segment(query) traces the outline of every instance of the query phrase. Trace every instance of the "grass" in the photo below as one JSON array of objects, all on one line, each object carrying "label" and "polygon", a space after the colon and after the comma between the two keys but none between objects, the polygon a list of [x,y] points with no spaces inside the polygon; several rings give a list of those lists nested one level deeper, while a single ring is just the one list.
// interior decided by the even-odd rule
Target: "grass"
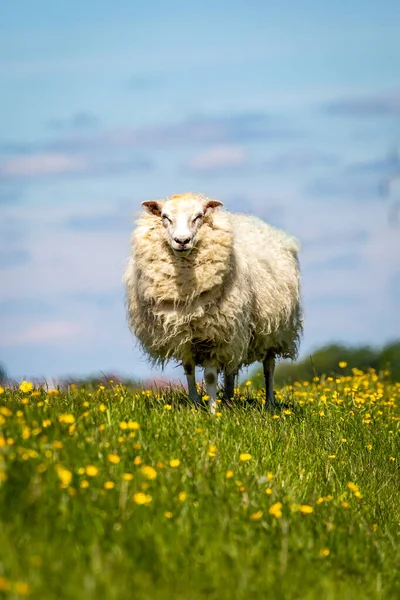
[{"label": "grass", "polygon": [[238,391],[234,407],[213,415],[188,407],[179,391],[156,395],[117,386],[93,390],[73,389],[58,394],[34,389],[26,383],[16,390],[0,390],[0,595],[10,598],[95,600],[108,599],[172,599],[176,600],[269,598],[278,599],[355,599],[400,597],[399,418],[400,384],[391,384],[385,375],[355,371],[353,376],[296,384],[277,393],[282,406],[274,414],[262,410],[260,396],[249,386]]}]

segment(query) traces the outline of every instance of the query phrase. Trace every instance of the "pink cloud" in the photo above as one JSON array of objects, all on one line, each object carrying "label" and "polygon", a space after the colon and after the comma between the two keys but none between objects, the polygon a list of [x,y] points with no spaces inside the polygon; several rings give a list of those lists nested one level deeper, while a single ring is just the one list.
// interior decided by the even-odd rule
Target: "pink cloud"
[{"label": "pink cloud", "polygon": [[9,333],[2,337],[2,345],[17,346],[33,344],[50,344],[73,339],[78,340],[78,336],[82,336],[83,329],[78,323],[63,321],[48,321],[35,324],[27,328],[25,331],[16,333]]}]

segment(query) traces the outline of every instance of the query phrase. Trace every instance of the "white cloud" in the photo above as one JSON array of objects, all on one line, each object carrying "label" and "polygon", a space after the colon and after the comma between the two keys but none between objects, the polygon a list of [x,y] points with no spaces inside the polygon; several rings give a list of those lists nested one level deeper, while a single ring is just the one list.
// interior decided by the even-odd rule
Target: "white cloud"
[{"label": "white cloud", "polygon": [[196,172],[208,172],[239,168],[243,166],[247,160],[246,152],[240,145],[221,145],[219,146],[215,146],[195,156],[188,160],[185,166],[190,170]]}]

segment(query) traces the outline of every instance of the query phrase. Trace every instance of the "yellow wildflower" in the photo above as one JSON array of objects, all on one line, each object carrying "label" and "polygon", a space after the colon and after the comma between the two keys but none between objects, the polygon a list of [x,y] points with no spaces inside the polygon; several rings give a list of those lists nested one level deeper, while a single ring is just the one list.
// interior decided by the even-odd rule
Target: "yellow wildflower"
[{"label": "yellow wildflower", "polygon": [[271,495],[272,493],[272,489],[269,487],[268,486],[265,490],[265,492],[267,495]]},{"label": "yellow wildflower", "polygon": [[119,428],[122,430],[126,430],[128,427],[128,425],[126,421],[121,421],[119,424]]},{"label": "yellow wildflower", "polygon": [[129,473],[124,473],[123,475],[123,479],[126,481],[132,481],[134,477],[133,474]]},{"label": "yellow wildflower", "polygon": [[338,364],[339,367],[343,369],[347,367],[347,362],[345,361],[340,361]]},{"label": "yellow wildflower", "polygon": [[16,594],[21,595],[25,595],[29,594],[30,590],[29,586],[26,582],[18,581],[16,582],[15,582],[13,587]]},{"label": "yellow wildflower", "polygon": [[71,424],[75,422],[75,418],[74,415],[70,414],[60,414],[58,418],[59,422],[62,423]]},{"label": "yellow wildflower", "polygon": [[96,466],[92,465],[88,465],[85,470],[87,475],[91,477],[93,477],[97,475],[98,473],[98,469]]},{"label": "yellow wildflower", "polygon": [[5,393],[5,389],[1,386],[0,387],[0,395],[4,393]]},{"label": "yellow wildflower", "polygon": [[89,482],[86,480],[82,480],[80,484],[80,487],[84,489],[88,487],[89,486]]},{"label": "yellow wildflower", "polygon": [[113,453],[109,453],[107,458],[109,459],[107,460],[113,464],[117,464],[120,462],[120,458],[117,454]]},{"label": "yellow wildflower", "polygon": [[4,591],[10,589],[10,584],[9,580],[2,576],[0,576],[0,591]]},{"label": "yellow wildflower", "polygon": [[225,476],[228,479],[232,478],[234,474],[233,470],[227,470]]},{"label": "yellow wildflower", "polygon": [[19,388],[23,393],[27,393],[33,390],[33,384],[30,382],[23,380],[20,385]]},{"label": "yellow wildflower", "polygon": [[157,471],[151,466],[142,466],[140,470],[145,477],[150,480],[154,480],[157,476]]},{"label": "yellow wildflower", "polygon": [[257,520],[261,519],[263,515],[263,511],[260,510],[250,515],[250,519],[253,520]]},{"label": "yellow wildflower", "polygon": [[245,386],[248,387],[250,387],[252,384],[253,383],[249,380],[245,382]]},{"label": "yellow wildflower", "polygon": [[320,556],[325,557],[329,556],[330,552],[331,551],[327,548],[324,548],[320,550]]},{"label": "yellow wildflower", "polygon": [[173,517],[173,513],[169,511],[165,511],[167,512],[164,512],[164,517],[168,519],[171,519]]},{"label": "yellow wildflower", "polygon": [[112,481],[107,481],[106,483],[105,481],[104,487],[106,490],[110,490],[114,488],[115,487],[115,483]]},{"label": "yellow wildflower", "polygon": [[269,508],[269,513],[277,519],[282,517],[282,503],[280,502],[278,502],[274,504]]},{"label": "yellow wildflower", "polygon": [[170,465],[170,467],[175,468],[179,467],[180,463],[180,460],[178,459],[171,459],[169,463]]},{"label": "yellow wildflower", "polygon": [[137,456],[136,456],[133,461],[135,466],[139,466],[142,462],[142,461],[141,457]]},{"label": "yellow wildflower", "polygon": [[180,492],[178,496],[178,498],[180,502],[184,502],[186,500],[187,496],[186,492]]},{"label": "yellow wildflower", "polygon": [[247,453],[241,453],[239,457],[240,461],[244,462],[248,461],[252,458],[251,454]]},{"label": "yellow wildflower", "polygon": [[314,511],[313,507],[312,507],[308,505],[300,505],[298,508],[299,512],[300,512],[303,514],[310,514]]},{"label": "yellow wildflower", "polygon": [[152,496],[148,494],[142,492],[138,492],[134,494],[133,499],[134,502],[139,505],[144,505],[149,504],[152,500]]},{"label": "yellow wildflower", "polygon": [[130,421],[127,423],[127,427],[132,430],[136,430],[140,429],[140,424],[138,422],[134,421]]},{"label": "yellow wildflower", "polygon": [[71,483],[72,477],[72,472],[65,468],[61,465],[56,465],[56,468],[57,474],[61,481],[61,486],[64,487],[69,487],[67,486]]},{"label": "yellow wildflower", "polygon": [[172,408],[173,407],[169,404],[165,404],[164,407],[164,409],[170,411]]}]

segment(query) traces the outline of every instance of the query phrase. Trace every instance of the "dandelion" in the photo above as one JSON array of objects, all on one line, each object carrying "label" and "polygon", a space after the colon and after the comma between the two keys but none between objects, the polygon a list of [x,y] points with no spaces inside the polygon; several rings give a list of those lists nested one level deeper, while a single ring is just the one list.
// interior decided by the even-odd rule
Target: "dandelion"
[{"label": "dandelion", "polygon": [[205,403],[206,402],[210,400],[210,396],[208,395],[203,395],[202,399]]},{"label": "dandelion", "polygon": [[136,504],[141,505],[145,505],[151,503],[152,499],[152,496],[143,492],[138,492],[133,495],[133,500]]},{"label": "dandelion", "polygon": [[306,505],[300,505],[297,510],[303,514],[311,514],[314,510],[312,506]]},{"label": "dandelion", "polygon": [[347,362],[345,361],[340,361],[338,364],[339,367],[343,369],[347,367]]},{"label": "dandelion", "polygon": [[108,461],[113,464],[117,464],[120,462],[120,458],[118,454],[113,453],[109,453],[107,459],[108,457]]},{"label": "dandelion", "polygon": [[104,487],[106,490],[110,490],[114,488],[115,487],[115,483],[112,481],[108,481],[104,483]]},{"label": "dandelion", "polygon": [[348,502],[344,501],[342,502],[341,503],[341,507],[345,509],[349,508],[350,504]]},{"label": "dandelion", "polygon": [[84,489],[88,487],[89,487],[89,482],[86,480],[82,480],[80,483],[80,487]]},{"label": "dandelion", "polygon": [[172,408],[173,407],[169,404],[165,404],[164,407],[164,409],[170,411]]},{"label": "dandelion", "polygon": [[121,421],[119,424],[119,428],[122,430],[126,430],[128,427],[128,425],[126,421]]},{"label": "dandelion", "polygon": [[183,501],[184,503],[187,497],[187,493],[185,492],[180,492],[178,496],[179,501],[183,503]]},{"label": "dandelion", "polygon": [[123,476],[122,475],[124,481],[132,481],[134,477],[132,473],[124,473]]},{"label": "dandelion", "polygon": [[373,444],[368,444],[367,447],[368,450],[371,451],[373,446],[371,445]]},{"label": "dandelion", "polygon": [[101,412],[105,412],[107,409],[106,405],[104,403],[100,403],[99,405],[99,409]]},{"label": "dandelion", "polygon": [[226,479],[230,479],[231,478],[234,476],[234,471],[232,470],[227,470],[225,475]]},{"label": "dandelion", "polygon": [[240,461],[245,462],[249,461],[252,457],[251,454],[247,453],[241,453],[239,457]]},{"label": "dandelion", "polygon": [[75,422],[75,418],[73,414],[63,414],[59,415],[58,419],[60,423],[71,424]]},{"label": "dandelion", "polygon": [[154,480],[157,476],[157,471],[151,466],[142,466],[140,470],[145,477],[150,480]]},{"label": "dandelion", "polygon": [[142,461],[141,457],[137,456],[136,456],[133,461],[135,466],[139,466],[142,462]]},{"label": "dandelion", "polygon": [[250,515],[250,519],[254,521],[259,520],[261,519],[263,515],[263,511],[260,510]]},{"label": "dandelion", "polygon": [[0,395],[5,393],[5,391],[4,387],[0,386]]},{"label": "dandelion", "polygon": [[391,456],[389,458],[390,461],[394,462],[396,460],[395,457]]},{"label": "dandelion", "polygon": [[24,393],[27,393],[33,390],[33,384],[30,382],[23,380],[20,385],[18,389]]},{"label": "dandelion", "polygon": [[170,465],[170,467],[175,468],[179,467],[180,463],[180,460],[178,459],[171,459],[169,463]]},{"label": "dandelion", "polygon": [[269,487],[268,486],[265,490],[265,492],[267,495],[271,495],[272,493],[272,489]]},{"label": "dandelion", "polygon": [[173,513],[169,511],[165,511],[167,512],[164,512],[164,517],[168,519],[171,519],[173,517]]},{"label": "dandelion", "polygon": [[127,424],[128,429],[133,430],[139,430],[140,428],[140,424],[138,422],[134,421],[129,421]]},{"label": "dandelion", "polygon": [[282,503],[280,502],[278,502],[274,504],[269,508],[269,514],[270,514],[276,518],[278,519],[282,517]]},{"label": "dandelion", "polygon": [[332,460],[336,459],[336,455],[334,454],[330,455],[327,457]]},{"label": "dandelion", "polygon": [[347,488],[354,493],[358,492],[359,491],[359,487],[355,484],[352,482],[348,482],[347,484]]},{"label": "dandelion", "polygon": [[30,590],[29,586],[26,582],[18,581],[16,582],[15,582],[13,587],[16,594],[21,595],[25,595],[29,594]]},{"label": "dandelion", "polygon": [[253,383],[249,380],[245,382],[245,386],[248,387],[250,387],[252,384]]},{"label": "dandelion", "polygon": [[54,440],[52,445],[55,449],[59,449],[63,448],[63,442],[62,442],[58,440]]},{"label": "dandelion", "polygon": [[322,548],[320,551],[320,555],[321,557],[325,557],[329,556],[330,552],[331,551],[327,548]]},{"label": "dandelion", "polygon": [[96,466],[92,465],[88,465],[85,470],[86,474],[91,477],[93,477],[97,475],[98,473],[98,469]]},{"label": "dandelion", "polygon": [[5,578],[6,577],[0,576],[0,591],[4,591],[10,589],[10,582]]},{"label": "dandelion", "polygon": [[55,469],[56,467],[57,474],[61,481],[61,487],[65,488],[66,487],[71,483],[72,477],[72,472],[60,465],[56,465]]},{"label": "dandelion", "polygon": [[211,444],[212,445],[209,445],[208,455],[211,457],[215,457],[217,453],[217,449],[215,445]]}]

